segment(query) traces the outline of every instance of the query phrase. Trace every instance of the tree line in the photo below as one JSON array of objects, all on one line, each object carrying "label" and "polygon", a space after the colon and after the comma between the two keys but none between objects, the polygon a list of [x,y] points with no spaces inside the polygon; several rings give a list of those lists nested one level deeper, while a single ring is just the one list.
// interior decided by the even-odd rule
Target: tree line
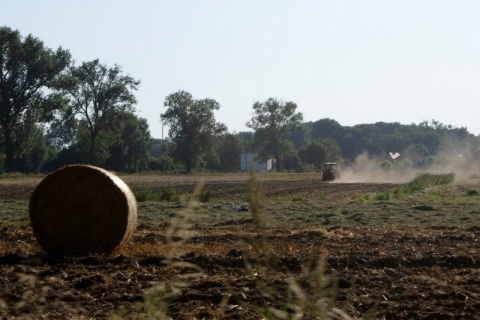
[{"label": "tree line", "polygon": [[352,162],[362,152],[382,160],[388,166],[390,151],[400,152],[411,165],[423,165],[433,157],[449,157],[470,151],[466,156],[475,160],[480,158],[478,137],[473,136],[464,128],[457,128],[434,121],[408,125],[383,122],[346,127],[327,117],[314,122],[305,122],[295,102],[270,98],[263,102],[255,102],[252,107],[252,118],[245,124],[252,131],[229,133],[227,127],[215,119],[214,112],[222,107],[212,98],[194,99],[188,91],[180,90],[167,96],[163,102],[164,112],[160,113],[160,121],[169,128],[168,139],[152,139],[146,119],[137,116],[135,91],[140,87],[140,81],[125,73],[118,65],[108,66],[96,60],[76,64],[69,51],[59,47],[56,51],[46,47],[42,41],[31,35],[24,37],[16,30],[0,27],[0,172],[49,172],[67,164],[86,163],[121,172],[158,171],[168,172],[217,171],[240,171],[240,155],[244,152],[255,152],[259,160],[274,159],[276,171],[288,171],[317,170],[324,161]]}]

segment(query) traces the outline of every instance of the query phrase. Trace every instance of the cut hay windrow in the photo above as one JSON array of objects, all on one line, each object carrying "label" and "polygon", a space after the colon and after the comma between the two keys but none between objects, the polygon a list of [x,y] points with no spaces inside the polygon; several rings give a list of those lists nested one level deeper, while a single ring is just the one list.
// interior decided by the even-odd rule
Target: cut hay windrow
[{"label": "cut hay windrow", "polygon": [[93,254],[110,254],[120,249],[131,237],[136,227],[137,221],[137,204],[134,196],[129,187],[117,176],[103,169],[87,165],[70,165],[57,170],[48,175],[40,182],[31,195],[29,209],[31,223],[35,237],[43,249],[51,254],[73,256]]}]

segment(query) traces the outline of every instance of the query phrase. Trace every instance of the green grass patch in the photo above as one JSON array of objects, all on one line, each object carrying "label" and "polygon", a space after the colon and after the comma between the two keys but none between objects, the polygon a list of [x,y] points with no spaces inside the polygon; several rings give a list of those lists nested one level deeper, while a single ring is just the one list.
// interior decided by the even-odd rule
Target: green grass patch
[{"label": "green grass patch", "polygon": [[279,203],[286,203],[290,202],[299,203],[305,203],[309,201],[305,196],[297,194],[291,194],[293,195],[282,196],[278,196],[274,198],[274,202]]},{"label": "green grass patch", "polygon": [[479,191],[475,189],[472,189],[467,191],[467,196],[476,196],[480,195],[480,192]]},{"label": "green grass patch", "polygon": [[[378,201],[386,201],[391,200],[394,198],[401,199],[413,194],[418,191],[429,187],[443,185],[447,185],[453,182],[454,178],[455,177],[453,173],[445,174],[440,174],[422,173],[415,178],[411,181],[403,185],[396,189],[392,192],[380,193],[381,194],[364,195],[357,198],[360,203],[367,204],[373,200]],[[440,195],[438,190],[430,190],[428,195],[432,196],[439,197]],[[475,195],[473,190],[471,195]]]},{"label": "green grass patch", "polygon": [[365,204],[370,202],[370,195],[364,195],[366,196],[361,196],[356,199],[360,202],[360,203]]},{"label": "green grass patch", "polygon": [[135,197],[138,202],[157,201],[177,202],[181,201],[188,202],[195,200],[203,203],[210,202],[212,197],[212,191],[207,189],[203,189],[195,190],[193,194],[178,194],[175,188],[171,187],[166,187],[159,190],[151,189],[145,189],[139,190],[134,193]]},{"label": "green grass patch", "polygon": [[25,226],[29,226],[30,224],[28,209],[28,201],[12,200],[0,200],[0,224],[4,226],[9,225],[20,227]]},{"label": "green grass patch", "polygon": [[440,174],[422,173],[416,177],[416,178],[400,187],[394,191],[394,194],[399,197],[410,195],[424,188],[432,186],[442,185],[446,185],[452,183],[454,179],[454,173]]},{"label": "green grass patch", "polygon": [[195,192],[194,196],[197,201],[204,203],[210,202],[212,195],[212,194],[211,190],[206,189],[202,189],[200,190]]},{"label": "green grass patch", "polygon": [[179,202],[180,198],[176,191],[173,187],[165,187],[159,191],[155,191],[147,189],[140,190],[134,193],[135,197],[138,202],[153,201],[160,201]]},{"label": "green grass patch", "polygon": [[383,201],[390,200],[391,196],[391,194],[387,192],[388,193],[384,193],[375,195],[375,200],[379,201]]}]

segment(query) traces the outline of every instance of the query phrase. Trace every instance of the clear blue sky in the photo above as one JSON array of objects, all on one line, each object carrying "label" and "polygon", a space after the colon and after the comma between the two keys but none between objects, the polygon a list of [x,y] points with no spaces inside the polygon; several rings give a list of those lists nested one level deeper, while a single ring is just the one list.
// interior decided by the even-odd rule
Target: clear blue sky
[{"label": "clear blue sky", "polygon": [[475,135],[480,135],[480,0],[449,1],[441,0],[384,0],[372,1],[310,0],[298,1],[268,0],[207,1],[197,0],[168,1],[150,0],[129,1],[69,0],[0,0],[0,25],[19,30],[22,35],[32,34],[53,49],[61,46],[70,51],[77,64],[99,58],[102,64],[122,66],[124,72],[141,81],[140,89],[136,92],[138,114],[148,119],[152,136],[161,139],[162,131],[158,116],[165,110],[163,104],[166,96],[179,90],[187,90],[197,99],[214,98],[221,106],[215,118],[227,125],[230,132],[247,131],[245,124],[252,116],[252,106],[255,101],[264,101],[270,97],[295,102],[307,122],[330,117],[345,126],[382,121],[409,124],[433,119],[457,127],[465,127]]}]

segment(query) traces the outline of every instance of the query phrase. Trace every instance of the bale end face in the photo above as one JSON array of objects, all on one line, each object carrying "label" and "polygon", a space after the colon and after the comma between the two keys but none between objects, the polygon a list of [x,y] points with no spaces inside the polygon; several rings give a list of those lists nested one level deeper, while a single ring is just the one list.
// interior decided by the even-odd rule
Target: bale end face
[{"label": "bale end face", "polygon": [[71,165],[57,170],[45,177],[34,190],[30,199],[29,211],[31,223],[35,237],[43,249],[50,254],[75,256],[93,254],[109,254],[121,248],[131,237],[136,227],[137,219],[137,205],[134,195],[126,184],[117,176],[101,168],[85,165]]}]

